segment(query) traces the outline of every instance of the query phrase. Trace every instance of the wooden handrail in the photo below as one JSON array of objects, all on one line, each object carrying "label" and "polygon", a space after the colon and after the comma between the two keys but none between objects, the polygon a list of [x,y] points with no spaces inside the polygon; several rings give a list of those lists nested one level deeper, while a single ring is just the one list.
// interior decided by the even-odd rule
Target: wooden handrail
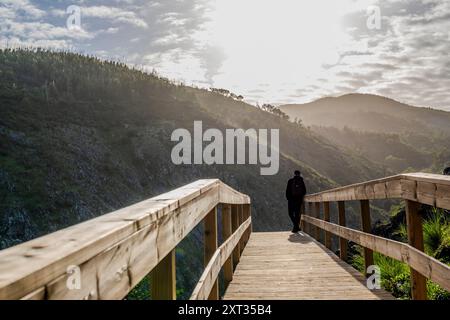
[{"label": "wooden handrail", "polygon": [[[198,181],[134,205],[4,250],[0,251],[0,299],[123,299],[150,271],[166,273],[156,275],[156,285],[161,285],[160,280],[168,281],[167,286],[171,288],[164,294],[156,294],[156,298],[174,298],[174,284],[172,280],[175,266],[170,264],[174,259],[174,248],[215,208],[221,204],[237,206],[250,204],[250,198],[246,195],[238,192],[216,179]],[[81,288],[69,288],[68,284],[73,278],[73,272],[80,272]],[[168,264],[163,268],[156,268],[161,263]]]},{"label": "wooden handrail", "polygon": [[249,217],[215,252],[213,256],[207,266],[191,296],[191,300],[204,300],[208,299],[222,267],[229,258],[237,245],[242,238],[245,233],[247,232],[251,225],[251,217]]},{"label": "wooden handrail", "polygon": [[302,218],[308,223],[312,224],[337,236],[341,237],[367,248],[397,260],[405,263],[444,288],[450,291],[450,267],[436,259],[422,252],[407,244],[356,230],[341,226],[315,218],[308,216]]},{"label": "wooden handrail", "polygon": [[[413,173],[411,174],[403,174],[390,177],[342,187],[306,196],[304,201],[310,205],[304,205],[304,211],[307,215],[302,215],[302,223],[306,232],[312,233],[316,239],[320,240],[319,228],[340,237],[339,245],[341,258],[346,260],[347,250],[347,240],[352,241],[364,247],[364,256],[366,268],[373,263],[373,251],[375,251],[408,264],[411,269],[411,287],[413,299],[426,299],[426,278],[430,279],[450,291],[450,267],[423,253],[423,239],[422,218],[419,212],[419,204],[425,204],[444,209],[450,209],[450,176],[421,173]],[[370,206],[368,201],[377,199],[403,199],[406,204],[408,239],[409,245],[399,242],[371,235]],[[361,207],[361,217],[363,232],[350,229],[345,227],[345,201],[354,201],[359,199]],[[324,221],[329,219],[329,205],[331,201],[338,202],[339,214],[339,225]],[[320,212],[321,202],[324,206],[324,219],[320,219]],[[313,202],[315,210],[311,210]]]},{"label": "wooden handrail", "polygon": [[414,201],[450,210],[450,176],[421,173],[414,173],[410,174],[403,174],[381,179],[351,185],[330,190],[306,196],[304,201],[309,202],[347,201],[360,200],[391,199],[401,199]]}]

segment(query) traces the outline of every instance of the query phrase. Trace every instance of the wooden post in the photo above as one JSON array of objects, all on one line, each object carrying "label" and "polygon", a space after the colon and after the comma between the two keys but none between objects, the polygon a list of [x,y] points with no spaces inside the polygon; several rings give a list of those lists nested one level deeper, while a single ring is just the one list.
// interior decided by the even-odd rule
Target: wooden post
[{"label": "wooden post", "polygon": [[[239,221],[239,226],[243,225],[244,219],[243,205],[238,205]],[[244,237],[241,237],[240,241],[240,255],[241,255],[244,249],[245,245],[244,241]]]},{"label": "wooden post", "polygon": [[[214,254],[218,247],[217,232],[217,208],[212,209],[204,219],[204,262],[205,266],[207,265]],[[218,280],[216,280],[209,297],[209,300],[219,300]]]},{"label": "wooden post", "polygon": [[161,260],[151,273],[151,298],[154,300],[176,300],[176,277],[175,254],[175,248],[165,257]]},{"label": "wooden post", "polygon": [[[239,217],[238,206],[236,205],[232,205],[232,232],[234,233],[239,227]],[[240,244],[238,241],[237,245],[233,251],[233,255],[232,253],[233,259],[233,265],[234,271],[240,259]]]},{"label": "wooden post", "polygon": [[[361,209],[361,217],[362,231],[366,233],[371,233],[372,229],[371,227],[370,208],[369,200],[362,200],[360,201]],[[366,277],[367,275],[367,268],[370,266],[374,264],[373,253],[373,251],[367,248],[364,248],[365,271]]]},{"label": "wooden post", "polygon": [[[232,223],[231,206],[227,204],[222,204],[222,231],[223,241],[226,241],[232,234]],[[224,276],[225,288],[227,288],[229,283],[232,281],[233,275],[233,260],[231,255],[229,259],[227,259],[223,267]]]},{"label": "wooden post", "polygon": [[[324,220],[328,222],[330,222],[330,203],[328,202],[324,202],[323,204],[324,216]],[[329,249],[331,249],[331,233],[327,231],[325,231],[324,240],[325,246]]]},{"label": "wooden post", "polygon": [[[345,202],[343,201],[339,201],[338,204],[338,223],[339,225],[344,227],[346,226],[345,207]],[[339,246],[340,256],[341,260],[346,261],[347,261],[347,251],[348,241],[344,238],[340,237],[339,240]]]},{"label": "wooden post", "polygon": [[[244,221],[246,221],[250,218],[251,214],[251,208],[250,204],[244,204],[243,207],[244,217]],[[244,244],[245,246],[248,242],[251,234],[251,226],[249,226],[249,227],[244,235]]]},{"label": "wooden post", "polygon": [[[314,203],[310,202],[308,204],[308,214],[309,216],[314,217],[313,208],[313,204]],[[313,225],[309,224],[308,225],[308,234],[311,236],[313,236]]]},{"label": "wooden post", "polygon": [[[315,218],[320,219],[320,218],[321,212],[320,214],[321,208],[321,204],[320,202],[316,202],[315,205],[315,212],[314,216]],[[321,240],[321,232],[320,228],[316,226],[315,229],[315,239],[320,242]]]},{"label": "wooden post", "polygon": [[[414,201],[406,200],[406,215],[407,221],[408,241],[411,246],[421,251],[424,251],[423,230],[422,221],[422,217],[419,212],[420,208],[420,204]],[[426,278],[421,274],[412,268],[410,268],[411,274],[411,295],[414,300],[427,300],[427,295]]]},{"label": "wooden post", "polygon": [[306,214],[305,203],[303,200],[301,207],[301,209],[300,214],[301,212],[300,219],[300,227],[302,231],[306,231],[306,224],[301,218],[302,216]]}]

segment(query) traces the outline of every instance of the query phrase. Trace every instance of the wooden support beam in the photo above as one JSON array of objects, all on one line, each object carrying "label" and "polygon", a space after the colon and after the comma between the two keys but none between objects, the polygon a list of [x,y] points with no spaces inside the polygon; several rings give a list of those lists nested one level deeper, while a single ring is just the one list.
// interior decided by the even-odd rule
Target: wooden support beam
[{"label": "wooden support beam", "polygon": [[175,248],[164,258],[158,264],[151,273],[151,296],[152,300],[176,300],[176,276],[175,253]]},{"label": "wooden support beam", "polygon": [[[330,204],[329,202],[325,202],[323,203],[324,213],[324,221],[330,222]],[[329,249],[331,249],[331,233],[327,231],[325,231],[324,242],[325,246]]]},{"label": "wooden support beam", "polygon": [[[243,205],[238,205],[238,212],[239,222],[239,226],[241,226],[244,221],[244,218]],[[245,245],[243,237],[241,237],[240,244],[240,254],[241,256],[244,249]]]},{"label": "wooden support beam", "polygon": [[[320,202],[316,202],[315,204],[314,217],[321,219],[321,212],[320,214],[321,208],[321,204]],[[315,227],[314,234],[315,239],[320,242],[321,240],[321,229],[317,227]]]},{"label": "wooden support beam", "polygon": [[[343,201],[339,201],[338,204],[338,224],[341,226],[345,227],[346,225],[345,206],[345,202]],[[339,249],[340,257],[343,261],[347,261],[347,252],[348,242],[345,238],[341,237],[339,237]]]},{"label": "wooden support beam", "polygon": [[[206,267],[218,248],[217,231],[217,208],[215,208],[205,217],[204,222],[204,263],[205,267]],[[209,300],[219,300],[219,294],[218,281],[216,280],[209,297]]]},{"label": "wooden support beam", "polygon": [[[306,215],[309,216],[313,217],[314,213],[313,215],[314,208],[313,210],[313,203],[311,202],[309,202],[306,211]],[[313,226],[310,224],[306,223],[306,232],[311,236],[313,236]]]},{"label": "wooden support beam", "polygon": [[[249,204],[244,204],[243,206],[244,218],[244,222],[250,218],[251,214],[251,205]],[[251,226],[249,227],[245,233],[244,238],[244,245],[245,247],[248,242],[251,234]]]},{"label": "wooden support beam", "polygon": [[[233,234],[232,227],[232,222],[231,205],[223,204],[222,207],[222,231],[223,243]],[[223,268],[224,276],[225,290],[228,286],[228,284],[232,281],[233,277],[233,259],[231,254],[230,256],[225,262]]]},{"label": "wooden support beam", "polygon": [[306,224],[301,218],[301,216],[306,214],[305,202],[303,200],[301,207],[300,215],[301,213],[300,220],[300,227],[302,231],[306,231]]},{"label": "wooden support beam", "polygon": [[[362,231],[366,233],[371,233],[372,229],[371,224],[370,209],[370,205],[369,200],[362,200],[360,201],[361,211],[361,219]],[[367,268],[372,265],[374,264],[373,253],[372,249],[364,248],[364,255],[366,275],[367,277]]]},{"label": "wooden support beam", "polygon": [[[232,228],[233,234],[239,227],[239,214],[238,205],[232,205]],[[240,257],[240,240],[237,245],[235,247],[233,251],[233,266],[234,270],[235,270],[238,263],[239,263]]]},{"label": "wooden support beam", "polygon": [[[414,201],[406,200],[406,215],[407,221],[408,241],[411,246],[423,252],[424,248],[423,232],[422,217],[419,212],[420,208],[420,204]],[[421,274],[412,268],[411,269],[411,295],[414,300],[427,300],[427,295],[426,278]]]}]

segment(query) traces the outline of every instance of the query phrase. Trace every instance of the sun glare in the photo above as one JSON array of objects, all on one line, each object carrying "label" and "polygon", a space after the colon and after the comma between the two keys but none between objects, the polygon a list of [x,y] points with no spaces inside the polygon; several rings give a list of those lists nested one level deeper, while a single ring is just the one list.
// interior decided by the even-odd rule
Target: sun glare
[{"label": "sun glare", "polygon": [[294,83],[299,88],[311,79],[319,77],[324,64],[332,64],[337,62],[339,48],[345,43],[346,37],[340,25],[340,19],[342,11],[345,6],[344,1],[329,1],[321,0],[309,1],[287,0],[268,1],[262,0],[218,0],[211,18],[211,33],[216,45],[224,51],[226,58],[222,68],[228,72],[216,76],[214,80],[218,85],[226,87],[237,87],[247,88],[253,84],[256,77],[260,83],[266,82],[276,87]]}]

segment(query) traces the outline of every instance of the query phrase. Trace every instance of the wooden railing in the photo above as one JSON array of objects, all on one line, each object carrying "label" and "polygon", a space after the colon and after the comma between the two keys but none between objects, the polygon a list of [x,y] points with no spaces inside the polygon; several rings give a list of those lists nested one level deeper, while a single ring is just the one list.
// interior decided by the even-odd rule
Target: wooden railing
[{"label": "wooden railing", "polygon": [[[217,278],[221,268],[224,268],[225,284],[232,280],[234,268],[251,233],[250,197],[234,190],[218,180],[200,180],[183,187],[120,210],[2,251],[0,251],[0,299],[123,299],[147,274],[151,273],[151,295],[153,299],[176,299],[175,274],[175,248],[193,228],[204,220],[204,245],[206,269],[192,295],[192,299],[218,299],[219,295]],[[222,217],[223,243],[218,249],[217,206],[222,205]]]},{"label": "wooden railing", "polygon": [[[326,247],[331,248],[331,233],[339,237],[339,250],[341,259],[347,260],[347,241],[352,241],[364,248],[364,259],[366,268],[374,264],[373,251],[403,262],[409,265],[411,269],[411,290],[412,298],[422,300],[427,298],[426,281],[427,277],[450,292],[450,267],[424,253],[422,217],[419,211],[421,203],[444,209],[450,209],[450,176],[416,173],[414,174],[405,174],[348,186],[306,196],[302,223],[303,229],[317,240],[323,240]],[[376,199],[403,199],[406,203],[406,211],[408,239],[408,244],[376,236],[371,234],[370,201]],[[345,201],[360,201],[362,232],[346,227],[345,214]],[[337,202],[338,212],[338,224],[330,223],[330,202]],[[323,205],[323,220],[320,212]],[[321,230],[325,232],[321,238]]]}]

